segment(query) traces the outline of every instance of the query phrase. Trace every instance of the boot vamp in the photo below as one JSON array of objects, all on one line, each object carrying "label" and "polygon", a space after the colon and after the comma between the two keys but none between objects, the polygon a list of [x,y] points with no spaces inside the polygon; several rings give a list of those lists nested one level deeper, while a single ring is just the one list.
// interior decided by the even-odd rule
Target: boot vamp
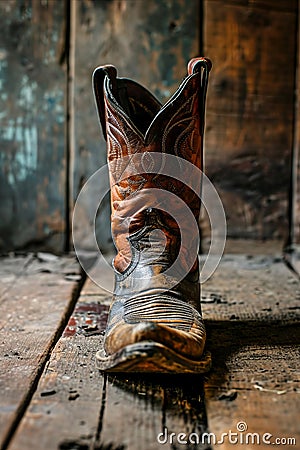
[{"label": "boot vamp", "polygon": [[201,314],[192,306],[188,302],[179,299],[175,292],[162,292],[158,289],[145,290],[128,298],[115,298],[110,311],[108,324],[105,339],[105,349],[108,354],[112,354],[128,345],[144,341],[153,341],[164,345],[182,355],[194,359],[200,358],[203,352],[205,337],[205,330]]}]

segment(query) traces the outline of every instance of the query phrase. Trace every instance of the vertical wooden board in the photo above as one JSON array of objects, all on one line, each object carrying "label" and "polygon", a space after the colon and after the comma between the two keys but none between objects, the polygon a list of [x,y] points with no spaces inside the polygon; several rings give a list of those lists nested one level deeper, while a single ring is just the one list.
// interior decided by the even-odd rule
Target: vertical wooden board
[{"label": "vertical wooden board", "polygon": [[[134,0],[120,0],[90,2],[86,0],[72,1],[72,7],[76,8],[75,33],[75,71],[74,94],[75,125],[74,172],[74,201],[77,196],[83,183],[101,166],[106,163],[106,144],[101,134],[99,126],[91,88],[91,76],[95,67],[105,64],[112,64],[117,67],[119,76],[133,78],[152,91],[163,102],[174,92],[178,84],[185,75],[187,61],[198,54],[198,39],[199,27],[198,0],[172,0],[153,2]],[[91,249],[92,244],[86,231],[92,223],[100,199],[92,192],[89,205],[81,205],[80,219],[75,225],[78,230],[82,229],[82,238],[80,243],[83,248]],[[96,233],[101,248],[106,250],[111,248],[109,199],[105,198],[101,205],[96,223]],[[108,188],[106,181],[99,179],[102,193]]]},{"label": "vertical wooden board", "polygon": [[293,185],[294,193],[293,191],[292,222],[291,224],[292,228],[291,232],[292,236],[292,244],[296,245],[294,259],[294,266],[300,275],[300,5],[298,6],[298,28],[297,43],[298,47],[297,56],[296,83],[296,93],[295,98],[296,102],[295,109],[295,117],[294,154],[293,165],[294,163],[293,171],[294,181]]},{"label": "vertical wooden board", "polygon": [[204,53],[214,61],[209,85],[206,125],[206,166],[207,174],[215,184],[222,198],[228,221],[228,235],[235,238],[276,239],[285,240],[288,232],[288,193],[293,133],[293,114],[295,55],[295,43],[297,2],[293,0],[282,2],[258,0],[250,2],[239,0],[227,2],[219,0],[204,0]]},{"label": "vertical wooden board", "polygon": [[[294,233],[294,239],[296,244],[300,245],[300,55],[299,57],[300,49],[300,31],[298,31],[298,58],[297,81],[297,109],[296,132],[296,141],[295,152],[297,152],[297,155],[295,159],[296,169],[296,175],[297,179],[296,190],[295,214]],[[298,28],[300,25],[298,23]]]},{"label": "vertical wooden board", "polygon": [[11,0],[0,2],[0,117],[1,121],[0,134],[0,217],[0,248],[5,250],[31,246],[57,251],[63,251],[65,226],[65,185],[66,179],[64,130],[65,126],[65,74],[60,62],[64,37],[64,2],[56,0],[45,2],[37,0]]}]

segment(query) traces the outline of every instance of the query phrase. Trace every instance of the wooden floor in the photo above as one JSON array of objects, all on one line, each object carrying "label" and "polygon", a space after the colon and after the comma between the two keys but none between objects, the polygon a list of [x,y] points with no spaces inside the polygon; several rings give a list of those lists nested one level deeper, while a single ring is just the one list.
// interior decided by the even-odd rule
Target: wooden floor
[{"label": "wooden floor", "polygon": [[[73,256],[60,258],[47,254],[9,256],[0,261],[0,302],[1,386],[0,421],[1,449],[20,450],[79,450],[101,450],[203,449],[258,448],[270,444],[293,449],[300,448],[300,427],[299,324],[300,292],[299,275],[280,256],[269,252],[260,256],[258,248],[251,254],[226,254],[213,277],[203,285],[202,295],[203,313],[208,333],[207,349],[212,353],[213,365],[211,372],[203,376],[105,376],[95,368],[94,357],[103,337],[110,297],[108,293],[83,276]],[[111,275],[101,264],[96,264],[93,270],[94,276],[106,283]]]}]

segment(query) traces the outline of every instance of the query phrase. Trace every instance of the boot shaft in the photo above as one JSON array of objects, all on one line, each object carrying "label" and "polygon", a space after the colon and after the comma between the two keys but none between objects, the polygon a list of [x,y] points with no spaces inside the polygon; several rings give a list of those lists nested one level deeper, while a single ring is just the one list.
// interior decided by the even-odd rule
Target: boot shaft
[{"label": "boot shaft", "polygon": [[[152,265],[151,260],[159,260],[160,271],[173,264],[181,247],[181,269],[185,271],[196,270],[195,250],[199,244],[198,226],[191,227],[192,218],[198,224],[200,208],[201,177],[199,172],[193,178],[194,191],[182,181],[182,170],[188,171],[187,167],[182,168],[181,158],[201,170],[203,166],[203,146],[204,112],[208,73],[211,67],[210,61],[203,58],[196,58],[188,64],[188,74],[174,94],[164,106],[144,87],[130,79],[118,78],[116,69],[112,66],[103,66],[95,70],[93,77],[95,96],[104,136],[107,140],[111,190],[112,224],[112,234],[118,253],[115,259],[115,268],[122,273],[132,264],[135,250],[139,252],[146,247],[151,234],[152,253],[146,255],[148,267]],[[182,247],[181,236],[189,234],[189,242]],[[166,171],[174,176],[166,175],[165,165],[173,164],[173,170]],[[192,173],[185,173],[185,180],[190,177]],[[152,233],[159,229],[161,233]]]}]

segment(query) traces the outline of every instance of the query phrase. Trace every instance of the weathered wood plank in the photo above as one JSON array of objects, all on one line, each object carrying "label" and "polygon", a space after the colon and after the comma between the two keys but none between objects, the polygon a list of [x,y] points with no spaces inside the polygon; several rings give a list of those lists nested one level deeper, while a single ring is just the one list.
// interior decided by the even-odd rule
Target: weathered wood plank
[{"label": "weathered wood plank", "polygon": [[[119,76],[132,78],[147,87],[163,102],[174,92],[178,84],[185,75],[187,61],[198,54],[199,30],[198,0],[189,0],[188,7],[185,0],[153,2],[129,0],[121,2],[117,0],[92,2],[85,0],[71,2],[76,11],[74,102],[75,118],[74,179],[74,201],[84,183],[98,168],[106,163],[106,143],[101,135],[91,88],[91,75],[96,66],[110,63],[117,67]],[[96,224],[96,233],[101,250],[111,249],[109,197],[105,197],[99,209]],[[96,194],[92,192],[90,204],[82,206],[81,218],[75,225],[78,231],[82,230],[82,239],[79,239],[82,248],[92,249],[93,243],[86,232],[87,227],[92,225],[99,201]],[[108,188],[105,180],[98,179],[102,193]]]},{"label": "weathered wood plank", "polygon": [[0,2],[0,108],[1,112],[0,143],[0,190],[1,194],[0,209],[0,250],[11,250],[28,247],[61,252],[64,248],[65,218],[66,211],[65,196],[66,173],[65,168],[65,110],[64,105],[66,80],[64,68],[59,62],[64,44],[64,2],[58,1],[45,2],[37,0],[9,0]]},{"label": "weathered wood plank", "polygon": [[238,1],[204,0],[204,53],[213,60],[208,96],[206,130],[206,166],[207,174],[215,184],[221,196],[227,216],[229,236],[237,238],[274,239],[286,240],[288,233],[288,190],[292,150],[295,53],[295,42],[297,15],[297,1],[289,0],[284,2],[264,1]]},{"label": "weathered wood plank", "polygon": [[0,376],[1,391],[0,410],[0,432],[1,448],[5,448],[11,434],[18,423],[31,397],[49,355],[73,308],[77,290],[79,286],[80,276],[74,258],[67,258],[59,259],[53,255],[45,254],[40,254],[38,259],[32,256],[14,258],[2,258],[0,266],[0,361],[1,365]]},{"label": "weathered wood plank", "polygon": [[[83,289],[82,294],[64,335],[55,348],[31,404],[11,445],[10,450],[31,449],[38,441],[42,448],[53,449],[98,449],[102,448],[123,449],[160,449],[165,435],[160,435],[161,443],[157,441],[158,434],[167,429],[168,438],[164,448],[180,448],[176,438],[186,439],[178,434],[185,433],[188,437],[195,432],[202,440],[203,432],[207,431],[207,414],[209,431],[220,437],[222,432],[235,431],[237,422],[244,420],[249,425],[249,432],[272,433],[274,437],[298,437],[296,416],[299,384],[296,352],[299,335],[297,329],[300,288],[297,280],[278,258],[236,255],[226,256],[219,269],[203,288],[203,309],[208,331],[208,348],[212,351],[214,364],[211,373],[206,375],[203,388],[203,377],[122,376],[104,377],[94,368],[94,355],[100,344],[111,295],[88,281]],[[203,401],[203,391],[205,386],[205,410]],[[190,443],[184,448],[196,448]],[[207,444],[198,448],[212,448]],[[99,266],[94,270],[102,272]]]},{"label": "weathered wood plank", "polygon": [[[82,335],[72,338],[62,338],[56,348],[31,405],[9,449],[31,449],[38,441],[42,448],[58,449],[84,448],[88,449],[113,448],[143,449],[148,450],[162,448],[157,439],[158,434],[165,428],[179,432],[194,429],[201,433],[205,428],[206,419],[204,410],[202,378],[192,379],[192,383],[186,384],[186,378],[165,378],[153,376],[140,378],[133,376],[129,378],[122,376],[104,378],[94,367],[94,355],[99,346],[99,336],[86,337]],[[174,448],[168,444],[166,448]]]},{"label": "weathered wood plank", "polygon": [[290,210],[291,217],[290,224],[291,228],[290,239],[289,243],[291,247],[287,249],[289,252],[287,256],[294,269],[300,274],[300,21],[299,12],[298,16],[297,29],[298,34],[297,35],[297,66],[295,74],[296,79],[295,82],[295,106],[294,110],[295,114],[294,141],[294,148],[292,173],[291,192],[291,212]]},{"label": "weathered wood plank", "polygon": [[[271,443],[277,438],[288,437],[300,440],[299,427],[294,418],[298,416],[300,379],[299,368],[299,345],[300,341],[299,326],[299,307],[300,285],[299,281],[278,258],[266,257],[255,257],[247,258],[241,255],[232,257],[226,256],[214,276],[203,287],[203,310],[208,332],[208,345],[213,355],[213,367],[205,383],[205,400],[209,429],[216,434],[218,440],[223,433],[238,432],[237,425],[241,420],[247,424],[249,433],[258,433],[261,445],[264,432],[272,434]],[[223,443],[216,448],[229,449],[232,445],[226,436]],[[296,448],[291,445],[287,448]]]},{"label": "weathered wood plank", "polygon": [[296,87],[296,106],[295,113],[296,111],[295,130],[295,142],[294,140],[295,149],[294,147],[295,155],[294,161],[295,167],[295,176],[296,182],[295,191],[294,220],[294,228],[293,233],[295,242],[299,245],[300,243],[300,20],[298,15],[298,40],[297,38],[298,46],[298,64],[296,74],[297,74]]}]

